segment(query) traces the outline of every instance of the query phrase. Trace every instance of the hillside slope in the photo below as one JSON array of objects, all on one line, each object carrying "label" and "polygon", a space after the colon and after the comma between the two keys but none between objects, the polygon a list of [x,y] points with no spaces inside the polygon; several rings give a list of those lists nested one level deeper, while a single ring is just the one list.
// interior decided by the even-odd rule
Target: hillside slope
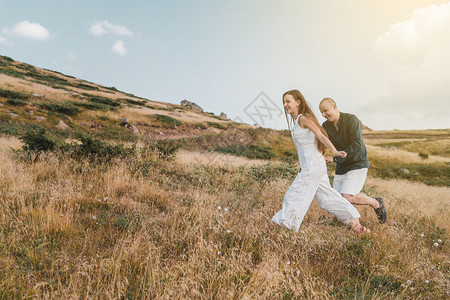
[{"label": "hillside slope", "polygon": [[[31,65],[15,61],[5,56],[0,56],[0,116],[2,121],[8,120],[9,124],[14,124],[18,127],[34,124],[38,124],[50,129],[77,130],[105,135],[109,138],[116,138],[107,131],[113,131],[120,135],[120,139],[133,139],[129,132],[138,133],[143,136],[156,138],[160,136],[169,137],[192,136],[210,132],[217,133],[229,126],[238,126],[233,122],[223,119],[210,113],[204,113],[195,111],[183,106],[145,99],[120,91],[113,87],[106,87],[57,72],[38,68]],[[3,131],[7,130],[2,123]]]},{"label": "hillside slope", "polygon": [[[113,87],[106,87],[57,72],[38,68],[31,65],[15,61],[5,56],[0,56],[0,133],[22,137],[30,128],[38,127],[49,133],[53,139],[78,140],[84,134],[104,140],[122,143],[134,143],[142,146],[159,140],[176,139],[177,146],[189,151],[223,153],[255,159],[275,160],[295,164],[297,160],[295,147],[291,141],[289,132],[260,128],[223,119],[210,113],[198,112],[183,106],[145,99],[120,91]],[[401,178],[413,181],[419,181],[431,185],[450,186],[450,130],[402,131],[376,131],[365,127],[363,134],[371,154],[370,175],[385,178]],[[404,156],[391,149],[411,152],[405,161]],[[204,156],[207,161],[211,160],[211,154]],[[217,158],[218,154],[213,154],[212,158]]]}]

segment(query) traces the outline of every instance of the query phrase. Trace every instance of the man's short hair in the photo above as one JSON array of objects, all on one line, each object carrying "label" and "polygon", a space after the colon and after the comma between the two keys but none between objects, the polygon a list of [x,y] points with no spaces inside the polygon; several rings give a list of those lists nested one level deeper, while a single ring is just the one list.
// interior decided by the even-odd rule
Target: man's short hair
[{"label": "man's short hair", "polygon": [[335,101],[331,98],[325,98],[320,102],[319,106],[320,105],[325,102],[326,103],[333,105],[337,107]]}]

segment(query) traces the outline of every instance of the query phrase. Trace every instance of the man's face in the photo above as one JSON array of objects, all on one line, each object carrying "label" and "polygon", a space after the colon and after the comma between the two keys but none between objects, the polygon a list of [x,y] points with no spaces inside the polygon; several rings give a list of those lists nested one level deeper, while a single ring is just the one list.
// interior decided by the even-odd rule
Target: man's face
[{"label": "man's face", "polygon": [[322,115],[325,118],[329,121],[333,123],[337,123],[339,119],[339,112],[334,104],[333,104],[325,101],[320,104],[319,108]]}]

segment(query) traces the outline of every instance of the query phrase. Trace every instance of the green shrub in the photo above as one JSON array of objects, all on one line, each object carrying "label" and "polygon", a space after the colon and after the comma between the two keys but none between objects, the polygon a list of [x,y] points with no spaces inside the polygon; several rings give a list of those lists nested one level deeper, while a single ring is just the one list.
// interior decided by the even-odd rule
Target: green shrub
[{"label": "green shrub", "polygon": [[160,140],[156,142],[154,146],[158,152],[160,158],[166,159],[169,160],[175,157],[175,156],[177,152],[180,147],[180,145],[173,140],[166,139],[164,140]]},{"label": "green shrub", "polygon": [[14,106],[24,106],[28,104],[29,104],[29,102],[24,100],[16,99],[9,99],[5,102],[8,104]]},{"label": "green shrub", "polygon": [[14,121],[11,120],[9,114],[5,113],[1,112],[3,113],[0,113],[0,134],[15,136],[19,137],[23,132],[24,129],[28,127],[26,123],[24,124]]},{"label": "green shrub", "polygon": [[60,150],[68,153],[78,158],[85,157],[104,160],[108,161],[109,160],[116,157],[125,157],[135,154],[135,146],[131,147],[126,147],[122,144],[114,144],[106,142],[102,139],[93,137],[88,135],[81,135],[77,137],[82,144],[71,144],[65,143],[63,139],[55,134],[53,134],[48,130],[40,126],[34,126],[26,130],[20,137],[24,144],[23,149],[27,151],[53,151]]},{"label": "green shrub", "polygon": [[105,120],[99,117],[99,119],[105,122],[100,122],[101,128],[97,132],[93,133],[94,136],[105,140],[112,140],[124,142],[137,142],[138,136],[134,132],[128,129],[124,126],[121,126],[121,122],[118,120],[112,120],[108,118]]},{"label": "green shrub", "polygon": [[58,85],[70,85],[70,83],[65,79],[51,74],[47,74],[39,71],[33,66],[26,64],[22,63],[20,64],[16,64],[15,67],[21,70],[25,71],[25,73],[19,72],[14,69],[0,69],[0,73],[3,73],[7,75],[19,78],[23,78],[27,77],[33,80],[30,81],[51,86]]},{"label": "green shrub", "polygon": [[282,161],[289,163],[294,163],[298,158],[297,152],[290,150],[287,150],[283,151],[283,156],[281,157]]},{"label": "green shrub", "polygon": [[0,56],[3,60],[10,62],[14,62],[15,61],[11,58],[7,56]]},{"label": "green shrub", "polygon": [[176,119],[166,115],[155,114],[154,117],[155,115],[156,120],[166,127],[173,128],[176,126],[181,126],[183,123],[180,121]]},{"label": "green shrub", "polygon": [[54,75],[46,74],[39,72],[35,69],[27,72],[26,71],[25,76],[32,78],[38,81],[39,82],[44,83],[47,85],[61,84],[62,85],[70,85],[70,83],[65,79]]},{"label": "green shrub", "polygon": [[232,144],[225,147],[218,147],[214,150],[218,152],[231,154],[237,156],[243,156],[252,159],[264,159],[268,160],[272,159],[275,155],[270,146],[265,146],[267,147],[256,145],[246,145]]},{"label": "green shrub", "polygon": [[292,180],[297,175],[300,170],[296,167],[286,164],[280,164],[274,165],[270,163],[265,165],[255,166],[251,166],[248,172],[249,177],[259,181],[264,180],[270,178],[274,179],[277,178],[283,178]]},{"label": "green shrub", "polygon": [[418,156],[424,159],[428,159],[429,158],[428,154],[420,152],[418,155],[420,155]]},{"label": "green shrub", "polygon": [[269,146],[250,145],[249,150],[249,154],[247,154],[247,157],[252,159],[253,158],[260,159],[264,159],[268,160],[272,159],[275,155],[275,153],[273,152],[271,147]]},{"label": "green shrub", "polygon": [[11,99],[18,99],[23,100],[27,100],[31,97],[29,95],[22,93],[8,90],[2,89],[0,89],[0,97]]},{"label": "green shrub", "polygon": [[105,111],[109,111],[109,110],[113,111],[117,109],[116,108],[102,103],[91,102],[87,103],[83,102],[74,102],[72,103],[76,106],[82,107],[89,110]]},{"label": "green shrub", "polygon": [[231,145],[224,147],[220,147],[220,146],[215,149],[215,151],[223,153],[231,154],[237,156],[246,156],[245,153],[248,149],[247,146],[235,144],[231,144]]},{"label": "green shrub", "polygon": [[0,67],[5,66],[10,66],[14,60],[6,56],[0,56]]},{"label": "green shrub", "polygon": [[117,157],[124,157],[135,154],[135,147],[128,148],[121,144],[111,144],[101,139],[85,135],[80,136],[81,145],[74,146],[76,149],[75,153],[79,156],[84,157],[84,156],[98,158],[106,159],[108,160]]},{"label": "green shrub", "polygon": [[121,105],[118,101],[107,98],[105,97],[92,95],[88,97],[88,100],[93,103],[99,103],[107,105],[114,107],[118,107]]},{"label": "green shrub", "polygon": [[71,103],[69,102],[64,102],[60,103],[56,102],[51,102],[47,103],[43,103],[39,105],[40,107],[49,111],[62,113],[63,114],[72,116],[78,114],[80,111],[80,109]]},{"label": "green shrub", "polygon": [[23,70],[33,72],[37,72],[36,68],[34,66],[22,63],[18,64],[16,64],[15,67]]},{"label": "green shrub", "polygon": [[94,86],[84,84],[80,83],[76,84],[72,84],[72,86],[82,89],[87,90],[99,90],[99,88]]},{"label": "green shrub", "polygon": [[63,144],[62,140],[56,136],[48,132],[45,128],[39,126],[35,126],[26,130],[20,139],[24,144],[23,149],[27,151],[50,151],[55,150]]},{"label": "green shrub", "polygon": [[0,73],[5,74],[5,75],[17,78],[23,79],[25,78],[24,74],[13,69],[0,68]]},{"label": "green shrub", "polygon": [[205,124],[201,123],[195,123],[194,126],[194,128],[203,130],[207,129],[207,126]]},{"label": "green shrub", "polygon": [[128,104],[141,106],[145,106],[146,105],[146,101],[139,101],[131,99],[125,98],[121,98],[123,99],[118,99]]},{"label": "green shrub", "polygon": [[218,123],[214,122],[207,122],[207,124],[215,128],[224,130],[227,128],[222,125]]}]

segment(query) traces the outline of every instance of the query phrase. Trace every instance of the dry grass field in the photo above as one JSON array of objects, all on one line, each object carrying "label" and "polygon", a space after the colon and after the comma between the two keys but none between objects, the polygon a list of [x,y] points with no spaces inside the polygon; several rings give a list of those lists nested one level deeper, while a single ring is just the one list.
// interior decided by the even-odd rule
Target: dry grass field
[{"label": "dry grass field", "polygon": [[[295,147],[288,131],[277,131],[233,122],[205,112],[201,113],[177,105],[144,99],[56,72],[40,69],[0,55],[0,299],[363,299],[446,299],[450,297],[449,262],[450,129],[415,131],[383,131],[363,130],[371,165],[364,192],[369,195],[384,197],[388,212],[388,221],[383,226],[379,224],[372,209],[360,206],[361,222],[371,230],[370,235],[358,236],[313,202],[297,234],[274,225],[270,219],[281,207],[284,195],[299,169]],[[328,174],[333,178],[332,164]],[[45,96],[36,98],[32,92]]]},{"label": "dry grass field", "polygon": [[200,153],[180,152],[177,159],[170,161],[141,156],[117,160],[104,164],[85,159],[74,159],[59,153],[47,153],[37,157],[14,152],[22,146],[16,138],[2,137],[0,141],[0,269],[0,298],[115,299],[340,299],[366,298],[375,299],[445,299],[449,297],[448,214],[449,187],[437,187],[406,181],[369,178],[366,188],[368,194],[385,196],[389,214],[388,224],[379,225],[371,208],[359,207],[364,224],[373,231],[369,236],[358,236],[313,203],[298,234],[271,224],[270,218],[281,206],[283,196],[292,179],[292,174],[277,170],[277,164],[253,164],[242,157],[224,165]]}]

